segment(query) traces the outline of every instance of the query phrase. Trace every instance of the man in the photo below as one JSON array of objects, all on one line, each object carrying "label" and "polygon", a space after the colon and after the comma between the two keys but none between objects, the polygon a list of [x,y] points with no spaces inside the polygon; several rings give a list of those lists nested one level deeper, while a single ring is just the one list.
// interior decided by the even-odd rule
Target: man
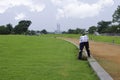
[{"label": "man", "polygon": [[83,34],[82,35],[81,37],[80,35],[80,44],[79,45],[80,49],[78,59],[82,59],[82,54],[84,46],[85,46],[85,47],[89,58],[90,56],[89,43],[89,39],[87,35]]}]

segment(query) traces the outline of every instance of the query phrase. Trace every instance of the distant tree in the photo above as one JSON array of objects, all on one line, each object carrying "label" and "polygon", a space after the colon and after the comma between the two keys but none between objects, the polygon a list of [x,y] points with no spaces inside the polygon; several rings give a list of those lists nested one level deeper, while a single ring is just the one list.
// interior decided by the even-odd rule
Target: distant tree
[{"label": "distant tree", "polygon": [[68,34],[75,34],[75,30],[71,29],[69,29],[68,32]]},{"label": "distant tree", "polygon": [[[86,32],[86,29],[79,29],[79,34],[82,34]],[[77,30],[77,29],[76,28],[76,30]]]},{"label": "distant tree", "polygon": [[30,32],[31,35],[36,35],[36,31],[32,30]]},{"label": "distant tree", "polygon": [[87,30],[83,29],[78,28],[74,29],[69,29],[67,33],[70,34],[81,34],[85,32]]},{"label": "distant tree", "polygon": [[67,34],[69,32],[63,31],[62,34]]},{"label": "distant tree", "polygon": [[120,33],[120,26],[118,25],[112,25],[110,28],[110,30],[108,29],[110,32],[108,33]]},{"label": "distant tree", "polygon": [[6,25],[6,29],[7,29],[9,34],[10,34],[14,31],[13,30],[12,24],[8,24]]},{"label": "distant tree", "polygon": [[85,32],[85,29],[76,28],[75,33],[77,34],[81,34]]},{"label": "distant tree", "polygon": [[112,14],[113,20],[113,22],[115,22],[119,23],[120,26],[120,6],[118,6],[117,11],[116,9],[113,15]]},{"label": "distant tree", "polygon": [[3,25],[4,26],[0,26],[0,34],[9,34],[9,30]]},{"label": "distant tree", "polygon": [[81,33],[81,29],[77,28],[76,28],[75,32],[74,30],[75,34],[80,34]]},{"label": "distant tree", "polygon": [[111,21],[102,21],[98,22],[98,26],[97,26],[99,34],[100,33],[105,33],[107,29],[111,23]]},{"label": "distant tree", "polygon": [[32,22],[28,20],[22,20],[18,23],[19,24],[15,26],[14,31],[15,34],[25,34],[27,32],[28,28],[31,24]]},{"label": "distant tree", "polygon": [[89,27],[88,31],[91,35],[92,34],[97,31],[97,27],[95,26],[90,26],[92,27]]},{"label": "distant tree", "polygon": [[42,32],[38,30],[35,32],[40,33]]},{"label": "distant tree", "polygon": [[43,34],[47,34],[48,33],[47,30],[44,29],[40,32]]}]

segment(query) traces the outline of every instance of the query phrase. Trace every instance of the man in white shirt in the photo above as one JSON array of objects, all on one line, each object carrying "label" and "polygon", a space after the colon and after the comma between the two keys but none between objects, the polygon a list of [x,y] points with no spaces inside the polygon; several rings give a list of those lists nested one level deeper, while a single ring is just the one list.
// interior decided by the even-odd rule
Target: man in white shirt
[{"label": "man in white shirt", "polygon": [[90,56],[89,43],[89,39],[87,35],[83,34],[82,35],[81,37],[80,35],[80,45],[79,43],[80,50],[79,54],[78,59],[82,59],[82,54],[84,46],[85,46],[88,56],[89,58]]}]

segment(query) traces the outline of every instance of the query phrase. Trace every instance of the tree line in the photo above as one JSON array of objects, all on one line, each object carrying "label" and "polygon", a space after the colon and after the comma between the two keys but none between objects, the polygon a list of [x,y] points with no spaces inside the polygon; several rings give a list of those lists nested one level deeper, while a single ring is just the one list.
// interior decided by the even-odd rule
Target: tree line
[{"label": "tree line", "polygon": [[92,34],[95,32],[104,33],[120,33],[120,6],[117,7],[119,8],[117,8],[112,16],[112,21],[103,21],[103,20],[97,23],[97,26],[93,26],[89,27],[88,32]]},{"label": "tree line", "polygon": [[66,34],[81,34],[87,31],[85,30],[87,29],[83,29],[77,28],[75,29],[69,29],[68,31],[64,31],[61,33]]},{"label": "tree line", "polygon": [[12,24],[8,23],[10,24],[0,26],[0,34],[25,34],[28,30],[29,25],[30,26],[32,22],[29,20],[20,20],[22,21],[18,21],[20,22],[13,28]]},{"label": "tree line", "polygon": [[14,26],[16,27],[11,26],[13,25],[9,23],[9,24],[4,25],[0,26],[0,34],[5,34],[3,35],[8,34],[19,34],[30,35],[43,34],[47,34],[48,32],[44,29],[40,31],[30,30],[28,30],[29,26],[33,23],[29,20],[22,20],[20,21],[19,21],[17,25]]}]

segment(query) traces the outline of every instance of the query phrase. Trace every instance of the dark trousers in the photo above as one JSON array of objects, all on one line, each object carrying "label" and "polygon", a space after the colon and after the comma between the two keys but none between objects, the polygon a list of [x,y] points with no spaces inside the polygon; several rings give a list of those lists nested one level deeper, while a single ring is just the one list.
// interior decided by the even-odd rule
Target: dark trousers
[{"label": "dark trousers", "polygon": [[89,42],[82,42],[82,44],[81,42],[79,46],[80,48],[79,54],[78,58],[81,59],[82,57],[83,48],[85,47],[86,51],[87,51],[88,57],[90,57],[90,53],[89,46]]}]

